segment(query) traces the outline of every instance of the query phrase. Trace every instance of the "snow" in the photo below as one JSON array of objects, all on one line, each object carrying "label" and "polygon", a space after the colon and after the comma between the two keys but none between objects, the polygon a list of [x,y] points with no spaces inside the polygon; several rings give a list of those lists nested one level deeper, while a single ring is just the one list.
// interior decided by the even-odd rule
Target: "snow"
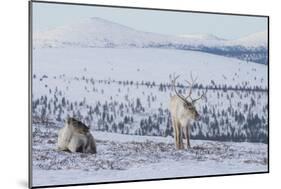
[{"label": "snow", "polygon": [[[80,49],[74,48],[64,48],[60,49],[35,49],[33,53],[33,61],[37,63],[33,65],[34,73],[39,75],[48,74],[56,75],[65,74],[71,77],[74,73],[78,76],[94,77],[98,79],[107,79],[124,80],[165,82],[170,83],[172,79],[168,76],[174,73],[181,75],[181,82],[190,79],[190,73],[198,77],[197,84],[210,84],[211,80],[218,84],[226,84],[229,86],[234,86],[236,85],[243,86],[243,83],[249,83],[249,86],[260,86],[264,89],[267,85],[267,66],[226,57],[199,52],[167,49],[145,48],[135,49],[137,48],[124,48],[120,49],[112,48],[84,48]],[[86,73],[83,68],[87,69]]]},{"label": "snow", "polygon": [[[174,93],[170,87],[161,92],[158,87],[162,83],[170,86],[172,73],[181,75],[178,81],[180,84],[187,85],[185,81],[190,79],[190,73],[198,77],[197,83],[206,86],[213,86],[212,81],[218,86],[250,88],[257,86],[263,89],[267,89],[267,66],[225,57],[200,52],[151,48],[147,49],[125,48],[121,49],[111,48],[63,48],[59,49],[34,49],[33,59],[36,64],[33,65],[33,73],[37,77],[33,79],[33,101],[39,100],[46,95],[48,104],[44,103],[34,109],[34,116],[40,116],[43,108],[47,109],[48,118],[55,119],[59,116],[63,120],[67,115],[74,116],[80,111],[82,122],[89,118],[89,111],[100,103],[100,110],[106,104],[111,107],[109,113],[114,116],[114,123],[123,122],[125,116],[133,117],[134,121],[128,125],[128,133],[133,134],[140,131],[140,121],[154,115],[165,119],[159,127],[161,132],[153,131],[149,134],[163,135],[169,123],[168,101]],[[236,91],[230,90],[208,90],[205,100],[199,101],[196,105],[199,114],[210,119],[210,123],[214,120],[213,115],[215,114],[219,122],[229,120],[229,124],[219,125],[219,133],[224,135],[245,132],[244,125],[248,117],[257,114],[259,118],[267,120],[267,93],[263,91],[259,92]],[[210,126],[201,120],[198,127],[194,127],[192,134],[198,135],[201,129],[204,136],[213,132]],[[99,129],[99,122],[102,116],[96,113],[91,113],[91,120],[86,122],[95,129]],[[129,108],[135,105],[138,98],[146,111],[138,112]],[[242,124],[235,121],[235,112],[242,113],[245,119]],[[199,89],[193,89],[193,97],[195,98],[203,92]],[[149,87],[140,83],[144,82],[156,82],[155,87]],[[267,134],[265,121],[258,132]],[[69,102],[60,112],[62,98]],[[76,106],[70,111],[70,104],[84,104],[81,106]],[[208,112],[203,113],[204,106],[208,106]],[[124,110],[120,111],[121,104],[125,106]],[[188,89],[184,89],[183,93],[187,95]],[[133,85],[123,83],[133,81]],[[163,109],[164,113],[160,114],[159,109]],[[223,110],[227,115],[221,115]],[[249,106],[249,110],[244,108]]]},{"label": "snow", "polygon": [[211,34],[181,34],[183,35],[179,35],[179,37],[183,37],[189,39],[205,40],[208,41],[206,40],[221,41],[225,41],[225,39],[223,39]]},{"label": "snow", "polygon": [[98,47],[104,47],[108,45],[127,47],[131,45],[141,47],[148,44],[153,43],[167,42],[175,39],[170,36],[138,31],[132,28],[112,22],[106,20],[101,18],[93,17],[88,19],[84,19],[77,23],[72,24],[63,26],[46,31],[35,33],[34,38],[35,46],[43,46],[62,47],[66,46],[71,45],[82,47],[89,47],[93,46]]},{"label": "snow", "polygon": [[98,153],[94,155],[90,154],[59,152],[56,149],[56,132],[62,126],[59,124],[50,125],[34,124],[37,132],[33,139],[33,186],[55,185],[83,183],[94,183],[114,181],[164,178],[179,177],[188,177],[208,175],[227,174],[258,172],[267,172],[267,145],[259,143],[241,143],[191,140],[192,148],[176,151],[174,145],[172,137],[157,137],[137,136],[109,133],[105,132],[91,131],[97,142]]},{"label": "snow", "polygon": [[226,44],[231,45],[239,45],[249,47],[260,47],[258,46],[267,47],[268,45],[268,32],[266,31],[261,31],[263,32],[259,32],[252,34],[249,35],[239,39],[226,42]]},{"label": "snow", "polygon": [[65,171],[61,170],[55,171],[35,170],[34,173],[39,176],[34,184],[36,185],[38,182],[38,186],[74,184],[85,183],[98,183],[103,182],[124,181],[137,180],[158,179],[184,177],[191,177],[211,175],[229,174],[248,173],[252,173],[254,167],[256,172],[266,172],[267,170],[262,166],[257,167],[256,165],[244,165],[240,167],[233,165],[228,165],[223,163],[219,164],[212,161],[204,162],[192,161],[188,161],[177,163],[168,161],[166,162],[153,164],[148,166],[133,168],[129,170],[115,171],[109,170],[105,170],[97,172],[93,172],[74,170],[69,170]]},{"label": "snow", "polygon": [[34,35],[34,48],[67,47],[67,46],[78,47],[143,47],[165,45],[173,45],[176,49],[178,45],[182,46],[185,45],[197,47],[200,46],[214,47],[215,46],[219,47],[228,46],[236,46],[236,45],[248,47],[267,47],[267,37],[266,32],[259,33],[237,40],[225,40],[210,34],[185,34],[178,36],[167,35],[148,32],[135,30],[135,29],[97,17],[93,17],[81,20],[80,22],[62,26],[45,31],[35,32]]}]

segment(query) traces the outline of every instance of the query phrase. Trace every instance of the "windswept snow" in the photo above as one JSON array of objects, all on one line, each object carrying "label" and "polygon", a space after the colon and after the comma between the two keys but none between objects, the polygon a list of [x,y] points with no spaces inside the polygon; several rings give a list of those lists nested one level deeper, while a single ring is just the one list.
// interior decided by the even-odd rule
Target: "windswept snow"
[{"label": "windswept snow", "polygon": [[223,174],[230,174],[252,172],[267,172],[267,145],[256,143],[243,143],[223,142],[192,140],[192,148],[187,150],[175,150],[173,138],[169,137],[157,137],[135,136],[103,132],[91,131],[97,141],[97,154],[89,154],[62,152],[56,150],[57,133],[58,129],[62,127],[62,124],[53,124],[45,125],[39,124],[34,124],[33,145],[33,186],[69,184],[80,183],[94,183],[114,181],[164,178],[197,176]]},{"label": "windswept snow", "polygon": [[[182,78],[181,82],[184,83],[184,80],[190,79],[190,73],[198,77],[197,84],[209,85],[212,80],[218,85],[226,84],[228,86],[246,86],[250,87],[257,86],[263,88],[267,88],[267,66],[250,62],[247,62],[231,58],[224,57],[201,52],[150,48],[145,49],[125,48],[120,49],[112,48],[85,48],[81,49],[73,48],[64,48],[62,49],[42,49],[34,50],[34,62],[37,62],[33,66],[34,73],[38,75],[51,74],[50,76],[65,74],[69,76],[79,76],[94,77],[98,79],[104,79],[144,81],[150,81],[171,83],[171,78],[168,76],[174,73],[180,74]],[[35,83],[36,90],[41,87]],[[83,71],[86,67],[87,71]]]}]

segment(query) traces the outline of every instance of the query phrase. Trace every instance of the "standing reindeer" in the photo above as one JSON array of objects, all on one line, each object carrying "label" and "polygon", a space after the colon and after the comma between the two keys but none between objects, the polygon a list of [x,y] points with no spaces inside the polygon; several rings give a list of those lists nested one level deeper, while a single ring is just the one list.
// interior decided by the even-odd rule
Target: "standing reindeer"
[{"label": "standing reindeer", "polygon": [[[180,77],[178,76],[173,78],[172,85],[176,95],[172,96],[170,100],[170,106],[169,108],[171,113],[173,129],[174,130],[174,134],[176,149],[184,149],[183,138],[183,131],[181,130],[185,129],[185,136],[187,143],[187,148],[190,148],[190,133],[191,121],[193,120],[197,120],[199,119],[199,115],[195,107],[195,102],[202,98],[206,93],[206,91],[202,93],[200,97],[196,99],[192,99],[191,95],[192,93],[192,88],[197,78],[194,80],[191,73],[191,82],[187,81],[186,81],[189,85],[190,90],[189,91],[188,95],[185,97],[177,92],[176,87],[176,80]],[[190,98],[190,100],[187,99]]]}]

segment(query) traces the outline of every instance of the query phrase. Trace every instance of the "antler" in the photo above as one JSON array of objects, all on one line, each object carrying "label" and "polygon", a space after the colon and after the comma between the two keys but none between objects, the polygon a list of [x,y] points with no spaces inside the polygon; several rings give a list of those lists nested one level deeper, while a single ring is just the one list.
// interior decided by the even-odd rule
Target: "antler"
[{"label": "antler", "polygon": [[189,96],[191,99],[192,89],[192,88],[198,77],[197,77],[194,79],[192,75],[192,71],[191,74],[191,82],[187,81],[189,80],[184,80],[189,84],[189,88],[190,88],[188,96],[184,98],[187,99]]},{"label": "antler", "polygon": [[175,75],[173,81],[172,79],[173,88],[177,96],[180,98],[185,102],[186,102],[186,98],[177,92],[176,87],[176,80],[181,76],[179,75],[175,77]]},{"label": "antler", "polygon": [[193,104],[198,100],[204,97],[205,99],[206,97],[207,89],[206,89],[199,98],[195,99],[193,99],[190,97],[192,101],[192,105]]},{"label": "antler", "polygon": [[189,85],[190,90],[189,91],[188,96],[184,97],[183,95],[179,94],[177,90],[176,89],[176,80],[181,76],[179,75],[175,77],[175,75],[173,81],[172,79],[173,88],[177,96],[183,100],[185,102],[187,102],[187,98],[190,98],[191,99],[191,103],[193,104],[197,101],[204,97],[206,98],[207,89],[205,90],[199,98],[193,99],[192,100],[191,93],[192,95],[192,90],[193,86],[196,81],[198,77],[197,76],[194,80],[192,73],[191,71],[191,82],[187,80],[185,80]]}]

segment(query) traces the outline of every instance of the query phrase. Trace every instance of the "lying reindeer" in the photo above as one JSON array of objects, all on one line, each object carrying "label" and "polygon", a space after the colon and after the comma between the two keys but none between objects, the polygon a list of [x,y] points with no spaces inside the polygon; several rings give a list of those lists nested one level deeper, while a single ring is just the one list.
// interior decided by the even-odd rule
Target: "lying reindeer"
[{"label": "lying reindeer", "polygon": [[62,129],[59,130],[58,137],[58,142],[57,147],[58,145],[58,150],[63,151],[77,152],[88,153],[96,153],[96,146],[95,141],[87,126],[81,122],[73,118],[67,118],[65,125]]},{"label": "lying reindeer", "polygon": [[[192,81],[191,82],[187,81],[190,86],[189,94],[185,97],[177,92],[176,87],[176,81],[179,77],[180,76],[174,77],[174,78],[172,82],[173,87],[176,94],[176,95],[172,96],[170,100],[170,105],[169,109],[170,109],[174,134],[176,149],[184,149],[183,138],[183,134],[182,130],[185,129],[185,136],[187,143],[187,148],[190,148],[190,133],[191,121],[194,120],[198,120],[199,116],[199,115],[195,107],[195,102],[202,98],[206,93],[206,91],[202,93],[202,94],[199,98],[195,99],[191,99],[192,89],[193,85],[196,80],[193,79],[192,74],[191,77]],[[187,99],[190,98],[190,101]]]}]

